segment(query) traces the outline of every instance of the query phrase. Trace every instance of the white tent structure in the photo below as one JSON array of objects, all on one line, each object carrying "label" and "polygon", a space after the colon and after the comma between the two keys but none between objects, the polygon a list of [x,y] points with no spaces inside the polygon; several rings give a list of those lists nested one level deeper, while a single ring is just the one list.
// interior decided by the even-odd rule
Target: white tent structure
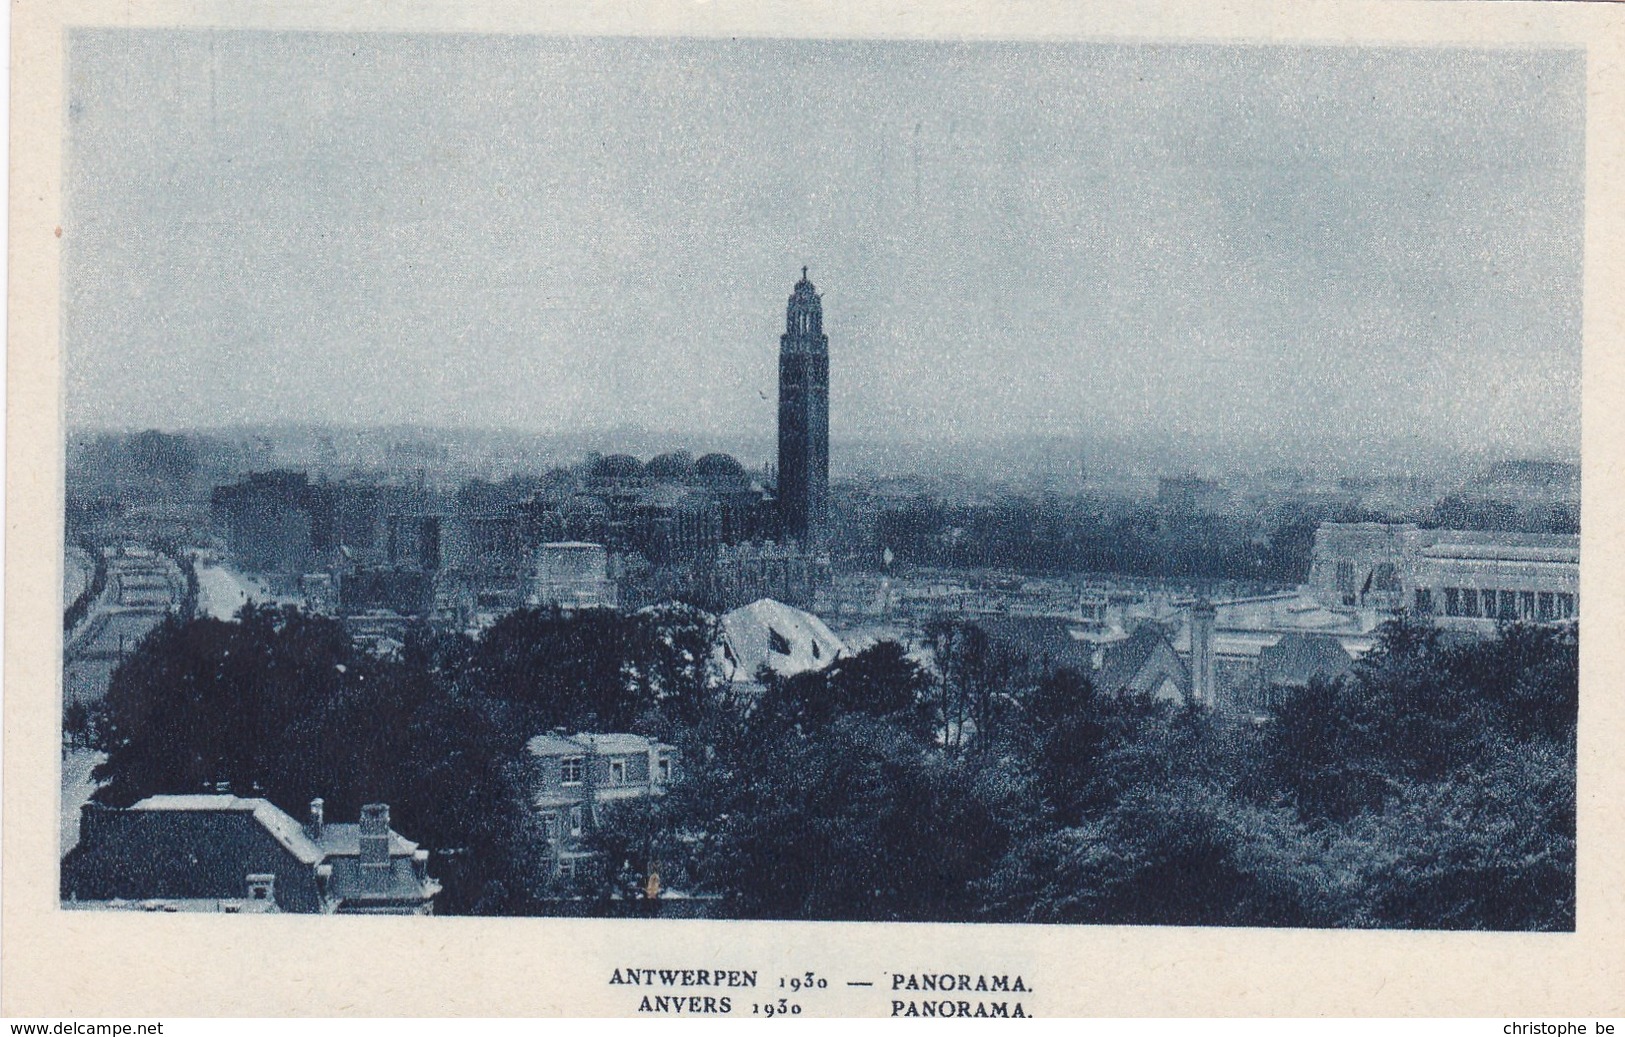
[{"label": "white tent structure", "polygon": [[754,683],[757,675],[764,667],[784,677],[825,668],[846,650],[846,646],[817,616],[769,598],[763,598],[721,616],[722,642],[719,648],[720,661],[724,674],[736,685]]}]

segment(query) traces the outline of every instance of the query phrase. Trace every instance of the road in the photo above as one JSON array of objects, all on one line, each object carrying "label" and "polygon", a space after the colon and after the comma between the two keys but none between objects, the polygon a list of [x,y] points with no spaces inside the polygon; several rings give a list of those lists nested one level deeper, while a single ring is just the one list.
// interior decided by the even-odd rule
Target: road
[{"label": "road", "polygon": [[274,594],[257,579],[222,566],[199,564],[197,568],[199,587],[198,614],[222,620],[232,620],[242,606],[250,602],[267,603],[280,603],[287,600]]},{"label": "road", "polygon": [[106,759],[105,754],[86,749],[64,750],[61,766],[61,812],[59,854],[64,855],[78,843],[79,833],[80,808],[87,802],[97,786],[90,778],[91,770]]},{"label": "road", "polygon": [[134,549],[109,559],[108,588],[92,607],[86,619],[69,636],[63,647],[64,701],[95,702],[105,696],[113,670],[179,601],[183,585],[179,569],[168,558],[140,549]]},{"label": "road", "polygon": [[81,548],[72,546],[65,549],[64,567],[63,602],[64,609],[75,601],[90,585],[93,578],[95,566],[89,554]]}]

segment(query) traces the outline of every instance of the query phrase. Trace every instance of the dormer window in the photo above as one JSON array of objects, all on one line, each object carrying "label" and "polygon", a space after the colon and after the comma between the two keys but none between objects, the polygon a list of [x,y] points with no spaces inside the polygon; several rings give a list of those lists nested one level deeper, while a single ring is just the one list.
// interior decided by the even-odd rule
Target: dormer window
[{"label": "dormer window", "polygon": [[769,649],[775,653],[787,656],[791,655],[791,646],[789,640],[776,629],[768,627]]},{"label": "dormer window", "polygon": [[625,784],[626,778],[626,764],[624,760],[616,760],[610,761],[610,783],[614,785],[620,785]]}]

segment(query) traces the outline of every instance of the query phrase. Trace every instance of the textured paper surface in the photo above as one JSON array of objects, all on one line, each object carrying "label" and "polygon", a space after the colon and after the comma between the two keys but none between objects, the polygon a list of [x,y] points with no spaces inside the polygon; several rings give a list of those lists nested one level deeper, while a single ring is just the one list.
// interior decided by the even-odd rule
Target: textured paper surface
[{"label": "textured paper surface", "polygon": [[[1035,989],[1025,1002],[1037,1015],[1625,1015],[1625,776],[1620,749],[1625,730],[1621,509],[1625,488],[1619,404],[1625,397],[1622,195],[1625,191],[1625,9],[1606,3],[1282,3],[1278,4],[958,3],[520,3],[59,3],[26,0],[14,6],[9,406],[3,873],[3,1014],[10,1016],[628,1015],[636,1008],[635,992],[606,983],[616,966],[759,969],[765,985],[810,970],[832,977],[877,979],[889,972],[1020,973]],[[656,35],[1221,42],[1576,47],[1587,51],[1588,82],[1584,324],[1582,593],[1587,612],[1580,667],[1578,930],[1572,934],[1284,931],[1043,926],[434,918],[239,917],[62,912],[56,909],[62,468],[58,278],[65,27],[76,25]],[[809,1014],[885,1014],[889,996],[880,987],[806,999]]]}]

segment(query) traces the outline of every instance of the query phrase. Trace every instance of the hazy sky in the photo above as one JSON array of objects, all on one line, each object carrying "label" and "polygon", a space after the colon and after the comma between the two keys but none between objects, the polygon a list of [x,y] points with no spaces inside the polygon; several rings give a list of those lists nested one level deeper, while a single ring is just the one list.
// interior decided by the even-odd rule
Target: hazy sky
[{"label": "hazy sky", "polygon": [[682,433],[771,432],[785,300],[804,263],[824,296],[834,436],[977,437],[1011,433],[1198,433],[1237,443],[1372,438],[1578,452],[1584,79],[1581,52],[1253,47],[711,41],[94,30],[70,39],[69,171],[64,240],[67,415],[71,425],[166,428],[280,421],[447,424],[545,430],[630,424]]}]

